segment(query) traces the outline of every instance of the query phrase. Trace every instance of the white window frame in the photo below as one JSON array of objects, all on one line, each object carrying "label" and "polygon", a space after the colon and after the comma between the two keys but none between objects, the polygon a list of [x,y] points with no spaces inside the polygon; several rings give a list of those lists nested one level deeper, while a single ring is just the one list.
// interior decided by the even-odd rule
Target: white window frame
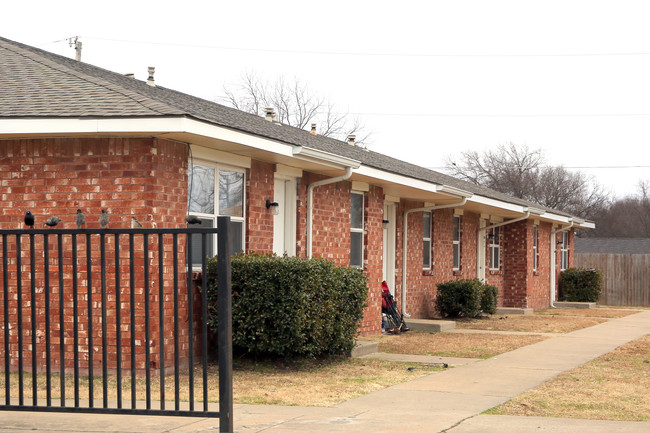
[{"label": "white window frame", "polygon": [[500,249],[501,245],[501,227],[494,227],[489,230],[489,269],[492,271],[500,271],[501,253]]},{"label": "white window frame", "polygon": [[533,225],[533,271],[537,271],[538,270],[539,258],[538,251],[539,247],[538,242],[538,227],[537,225]]},{"label": "white window frame", "polygon": [[[462,224],[462,220],[460,215],[453,215],[452,238],[452,270],[456,271],[460,270],[461,266],[461,250]],[[456,256],[458,258],[457,263],[453,263]],[[457,229],[458,233],[455,233]]]},{"label": "white window frame", "polygon": [[[423,215],[423,270],[431,270],[432,266],[432,228],[433,216],[432,212],[424,212]],[[428,264],[425,260],[424,251],[428,251]],[[427,226],[427,218],[428,220],[428,236],[426,236],[426,232],[425,230]]]},{"label": "white window frame", "polygon": [[[214,189],[215,195],[213,199],[214,211],[213,213],[196,212],[189,209],[189,194],[188,197],[188,209],[189,213],[202,219],[207,219],[212,221],[213,227],[217,227],[217,217],[221,216],[219,206],[219,192],[220,170],[229,171],[243,174],[242,187],[242,216],[231,216],[231,222],[241,223],[241,251],[245,253],[246,217],[246,169],[244,168],[198,159],[194,159],[193,161],[189,161],[189,165],[196,165],[210,168],[214,170]],[[212,238],[212,250],[216,255],[217,236],[215,233]],[[190,173],[188,169],[188,195],[192,180],[189,176]],[[193,267],[197,267],[197,263],[193,263]],[[193,261],[198,260],[194,256]],[[239,251],[233,251],[234,254]]]},{"label": "white window frame", "polygon": [[[364,219],[365,211],[365,193],[358,191],[351,191],[350,198],[351,207],[350,210],[350,229],[351,233],[350,240],[350,266],[354,267],[363,268],[364,258],[365,258],[364,251],[365,246],[364,241],[364,231],[365,223]],[[353,195],[357,195],[361,196],[361,227],[353,227],[352,214],[352,199]],[[361,233],[361,243],[360,247],[361,255],[361,264],[352,263],[353,259],[352,254],[352,244],[353,240],[352,233]]]},{"label": "white window frame", "polygon": [[566,230],[561,233],[561,239],[560,262],[560,270],[564,271],[568,268],[569,256],[569,234]]}]

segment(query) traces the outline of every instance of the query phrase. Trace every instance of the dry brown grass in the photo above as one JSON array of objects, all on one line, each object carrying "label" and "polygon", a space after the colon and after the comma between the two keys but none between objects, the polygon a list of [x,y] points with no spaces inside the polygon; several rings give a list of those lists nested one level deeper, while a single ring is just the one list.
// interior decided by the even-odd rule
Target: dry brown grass
[{"label": "dry brown grass", "polygon": [[383,335],[366,337],[362,340],[374,341],[378,343],[380,352],[420,355],[429,355],[474,358],[487,358],[538,342],[546,338],[542,336],[528,335],[511,335],[484,333],[477,334],[408,332],[403,334],[395,335]]},{"label": "dry brown grass", "polygon": [[569,316],[584,317],[595,317],[611,319],[612,318],[619,318],[638,313],[640,311],[636,311],[617,309],[602,308],[586,309],[571,309],[559,308],[555,309],[549,308],[550,309],[536,310],[534,314],[539,315]]},{"label": "dry brown grass", "polygon": [[[350,399],[441,370],[438,366],[426,366],[372,359],[337,358],[328,360],[309,360],[290,363],[284,362],[266,362],[237,361],[233,374],[234,403],[320,406],[331,406]],[[218,368],[212,365],[208,370],[209,402],[218,402]],[[179,396],[181,401],[189,401],[189,377],[185,374],[180,377]],[[202,369],[198,367],[195,371],[195,401],[202,401]],[[125,407],[130,405],[131,387],[131,377],[122,380],[122,390]],[[138,377],[136,385],[136,399],[142,401],[146,398],[146,382],[144,377]],[[108,376],[108,401],[117,400],[117,382],[115,376]],[[174,376],[167,376],[165,382],[166,402],[174,398]],[[95,377],[93,394],[97,405],[102,399],[102,377]],[[154,402],[159,400],[160,379],[154,376],[151,381],[151,397]],[[31,374],[24,374],[24,399],[31,402]],[[38,398],[46,398],[45,374],[38,374]],[[88,378],[81,377],[79,391],[80,399],[88,399]],[[73,376],[66,375],[66,398],[74,397]],[[59,399],[59,376],[55,373],[52,378],[52,395],[54,399]],[[11,375],[11,397],[18,397],[18,379],[15,373]],[[0,399],[4,400],[4,373],[0,377]]]},{"label": "dry brown grass", "polygon": [[475,329],[480,330],[503,331],[540,332],[541,333],[565,333],[592,326],[607,321],[607,319],[599,317],[580,317],[556,315],[495,315],[472,319],[460,319],[456,321],[456,327],[462,329]]},{"label": "dry brown grass", "polygon": [[564,373],[540,386],[517,397],[507,403],[489,411],[490,414],[523,416],[569,417],[573,418],[638,421],[650,421],[650,355],[650,335],[647,335],[577,368]]}]

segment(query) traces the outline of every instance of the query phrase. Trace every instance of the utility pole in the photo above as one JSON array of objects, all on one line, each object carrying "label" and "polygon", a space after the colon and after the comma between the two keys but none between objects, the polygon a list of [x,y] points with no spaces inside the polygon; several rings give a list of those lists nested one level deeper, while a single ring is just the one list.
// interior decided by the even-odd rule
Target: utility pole
[{"label": "utility pole", "polygon": [[81,60],[81,58],[82,42],[78,40],[79,36],[75,36],[73,41],[73,38],[69,38],[68,40],[70,48],[74,46],[76,53],[76,60],[79,61]]}]

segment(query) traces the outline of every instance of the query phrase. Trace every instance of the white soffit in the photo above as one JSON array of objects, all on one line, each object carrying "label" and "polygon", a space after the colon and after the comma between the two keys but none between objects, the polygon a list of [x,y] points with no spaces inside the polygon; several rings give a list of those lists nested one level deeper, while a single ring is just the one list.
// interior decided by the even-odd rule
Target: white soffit
[{"label": "white soffit", "polygon": [[359,161],[348,158],[331,153],[311,148],[305,147],[293,146],[292,153],[294,158],[303,160],[335,168],[351,167],[355,169],[359,168],[361,164]]},{"label": "white soffit", "polygon": [[302,177],[303,173],[303,170],[298,168],[288,166],[281,164],[276,164],[275,167],[275,171],[276,175],[280,175],[290,177]]},{"label": "white soffit", "polygon": [[239,155],[228,152],[224,152],[196,145],[191,145],[192,157],[199,160],[204,160],[212,162],[217,162],[232,165],[245,168],[251,168],[251,158],[249,157]]},{"label": "white soffit", "polygon": [[368,192],[370,188],[369,184],[365,182],[356,181],[352,181],[352,190],[357,191],[359,191]]},{"label": "white soffit", "polygon": [[359,168],[354,170],[354,173],[362,176],[366,176],[370,178],[406,186],[424,191],[435,193],[439,191],[440,185],[415,179],[405,176],[388,172],[378,169],[366,166],[360,166]]}]

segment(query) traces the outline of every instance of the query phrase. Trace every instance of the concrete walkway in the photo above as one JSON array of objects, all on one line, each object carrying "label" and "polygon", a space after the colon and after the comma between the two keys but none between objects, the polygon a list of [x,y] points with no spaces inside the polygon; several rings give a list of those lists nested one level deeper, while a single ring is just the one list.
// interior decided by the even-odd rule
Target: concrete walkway
[{"label": "concrete walkway", "polygon": [[[573,420],[550,418],[486,416],[479,415],[484,411],[509,400],[523,392],[536,386],[564,371],[574,368],[631,341],[650,333],[650,310],[566,334],[515,350],[484,361],[470,363],[385,389],[329,408],[235,405],[235,427],[237,432],[330,432],[334,431],[357,432],[445,432],[454,433],[531,432],[650,432],[650,423]],[[45,432],[189,432],[218,431],[218,420],[165,417],[152,417],[14,412],[0,412],[0,432],[34,431]]]}]

